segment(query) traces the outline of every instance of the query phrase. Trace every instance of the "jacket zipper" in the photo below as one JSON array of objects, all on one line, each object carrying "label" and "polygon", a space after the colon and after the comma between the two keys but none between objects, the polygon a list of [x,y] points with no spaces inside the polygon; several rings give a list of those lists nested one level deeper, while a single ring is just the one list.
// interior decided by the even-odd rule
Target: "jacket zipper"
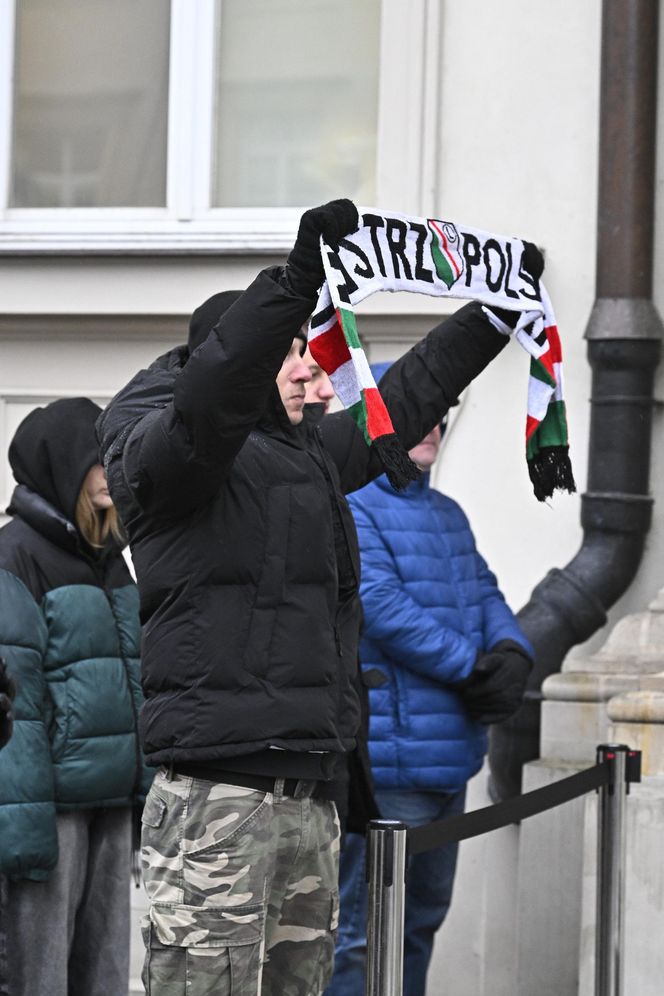
[{"label": "jacket zipper", "polygon": [[[332,499],[337,503],[336,492],[326,461],[323,447],[320,436],[320,427],[316,426],[316,433],[315,438],[320,455],[323,472],[329,487]],[[351,546],[344,518],[339,510],[339,518],[348,550],[349,554],[349,558],[358,590],[359,590],[359,579],[351,553]],[[335,563],[336,561],[336,551],[335,553]]]}]

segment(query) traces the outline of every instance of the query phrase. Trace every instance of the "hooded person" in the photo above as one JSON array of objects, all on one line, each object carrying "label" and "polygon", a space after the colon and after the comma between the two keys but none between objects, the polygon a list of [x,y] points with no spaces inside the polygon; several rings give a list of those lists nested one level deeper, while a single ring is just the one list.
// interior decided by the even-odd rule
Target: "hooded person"
[{"label": "hooded person", "polygon": [[[156,359],[117,394],[99,420],[98,431],[111,494],[128,533],[141,596],[143,689],[147,698],[141,714],[142,743],[149,763],[159,767],[143,812],[143,876],[151,903],[144,931],[146,954],[144,980],[147,991],[213,991],[220,996],[238,991],[267,994],[321,993],[331,976],[338,905],[338,819],[328,788],[346,754],[354,748],[361,713],[357,660],[360,621],[358,540],[346,496],[384,472],[380,454],[369,444],[348,410],[323,416],[323,405],[304,404],[311,373],[302,355],[301,328],[312,314],[325,279],[320,240],[333,249],[359,225],[357,209],[343,198],[305,212],[286,264],[264,269],[192,352],[182,346]],[[386,374],[378,387],[405,448],[413,447],[444,415],[451,401],[507,344],[478,304],[470,304],[436,327]]]},{"label": "hooded person", "polygon": [[128,991],[132,808],[143,798],[151,780],[143,764],[137,726],[142,697],[140,688],[138,594],[122,555],[123,536],[99,458],[94,426],[101,409],[87,398],[62,399],[30,413],[18,427],[8,453],[16,485],[8,510],[12,520],[0,530],[0,648],[16,697],[13,703],[14,735],[0,754],[0,872],[8,878],[6,919],[9,992],[93,995]]}]

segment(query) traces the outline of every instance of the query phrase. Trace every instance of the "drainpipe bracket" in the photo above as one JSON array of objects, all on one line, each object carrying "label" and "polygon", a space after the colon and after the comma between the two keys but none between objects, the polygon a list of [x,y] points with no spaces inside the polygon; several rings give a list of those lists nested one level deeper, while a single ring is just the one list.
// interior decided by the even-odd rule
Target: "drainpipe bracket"
[{"label": "drainpipe bracket", "polygon": [[651,299],[642,298],[598,298],[593,307],[584,336],[587,340],[620,339],[661,340],[664,332],[662,321]]},{"label": "drainpipe bracket", "polygon": [[589,492],[582,495],[581,521],[584,531],[598,530],[603,533],[647,533],[650,527],[652,515],[653,498],[648,496],[614,492]]}]

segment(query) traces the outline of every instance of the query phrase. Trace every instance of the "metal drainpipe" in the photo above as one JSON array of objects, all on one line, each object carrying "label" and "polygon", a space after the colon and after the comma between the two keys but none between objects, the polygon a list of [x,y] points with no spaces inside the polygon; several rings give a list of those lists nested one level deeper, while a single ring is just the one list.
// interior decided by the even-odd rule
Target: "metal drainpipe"
[{"label": "metal drainpipe", "polygon": [[559,670],[570,647],[587,639],[606,622],[606,611],[625,592],[637,572],[651,518],[652,499],[648,496],[654,374],[661,350],[662,324],[652,302],[652,285],[658,41],[658,0],[603,0],[602,31],[596,298],[585,335],[592,375],[588,489],[582,497],[581,521],[585,535],[578,553],[565,568],[551,570],[536,587],[517,617],[535,648],[537,658],[524,705],[511,720],[491,730],[489,757],[491,771],[490,790],[495,800],[520,792],[522,764],[539,757],[541,684],[548,675]]}]

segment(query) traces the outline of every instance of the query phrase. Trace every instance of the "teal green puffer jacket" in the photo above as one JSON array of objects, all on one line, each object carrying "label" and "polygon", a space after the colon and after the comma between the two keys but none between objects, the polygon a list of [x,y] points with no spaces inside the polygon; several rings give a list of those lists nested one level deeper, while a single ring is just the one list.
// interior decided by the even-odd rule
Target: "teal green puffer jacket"
[{"label": "teal green puffer jacket", "polygon": [[8,744],[0,754],[0,871],[11,874],[30,872],[29,877],[37,880],[46,878],[57,859],[53,778],[49,741],[43,713],[47,694],[45,673],[42,665],[48,638],[46,623],[34,600],[21,581],[5,571],[0,571],[0,653],[18,687],[17,698],[13,709],[15,720],[13,734]]},{"label": "teal green puffer jacket", "polygon": [[40,607],[20,579],[0,568],[0,653],[17,685],[14,734],[0,756],[0,871],[13,877],[44,879],[57,862],[56,811],[95,807],[132,806],[143,799],[153,774],[144,767],[137,732],[138,713],[141,705],[137,592],[133,582],[108,592],[91,585],[67,585],[45,594]]},{"label": "teal green puffer jacket", "polygon": [[[58,860],[54,812],[81,808],[130,806],[143,799],[152,775],[144,768],[137,730],[138,714],[143,701],[140,686],[138,594],[128,575],[121,586],[107,589],[93,584],[67,584],[45,593],[39,605],[23,582],[7,569],[0,569],[0,652],[17,687],[14,734],[0,755],[0,871],[13,877],[44,878]],[[16,525],[23,534],[30,527],[16,520],[0,532],[0,562],[6,558],[7,546],[3,534]],[[114,573],[125,565],[116,562]]]},{"label": "teal green puffer jacket", "polygon": [[[100,552],[89,547],[72,524],[73,512],[66,494],[73,500],[82,482],[69,466],[68,485],[60,484],[60,496],[46,488],[53,475],[44,473],[40,494],[23,484],[16,487],[8,512],[14,517],[0,532],[0,653],[17,688],[14,733],[0,755],[0,872],[15,878],[44,879],[57,862],[56,812],[99,807],[129,807],[143,801],[153,774],[144,765],[138,734],[138,716],[143,700],[140,686],[138,593],[118,546],[109,545]],[[12,450],[14,475],[25,480],[27,473]],[[33,464],[39,459],[39,445],[24,448]]]}]

